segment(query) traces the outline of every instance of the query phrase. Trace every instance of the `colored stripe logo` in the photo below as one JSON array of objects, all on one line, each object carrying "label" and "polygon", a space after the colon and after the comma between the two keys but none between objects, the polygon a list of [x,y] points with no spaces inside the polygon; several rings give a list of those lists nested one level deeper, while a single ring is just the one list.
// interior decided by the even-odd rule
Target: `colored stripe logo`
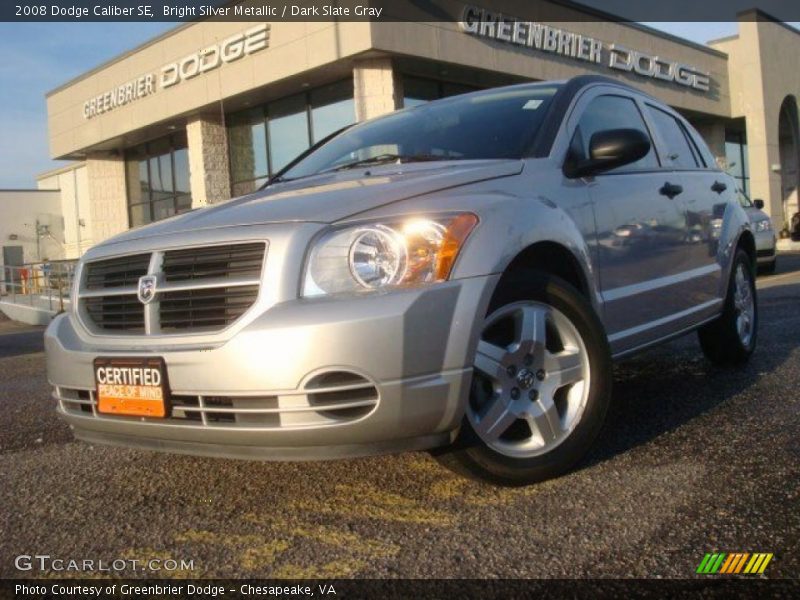
[{"label": "colored stripe logo", "polygon": [[774,553],[707,553],[697,568],[696,573],[701,574],[762,574],[773,557]]}]

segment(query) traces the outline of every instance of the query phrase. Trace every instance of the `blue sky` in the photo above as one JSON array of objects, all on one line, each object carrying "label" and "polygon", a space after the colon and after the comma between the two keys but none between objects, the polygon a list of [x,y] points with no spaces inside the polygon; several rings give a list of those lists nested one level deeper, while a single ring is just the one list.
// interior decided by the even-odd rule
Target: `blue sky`
[{"label": "blue sky", "polygon": [[[35,187],[35,174],[64,164],[50,160],[47,139],[45,93],[70,79],[174,26],[168,23],[0,23],[0,54],[4,59],[0,64],[0,189]],[[652,26],[700,43],[736,32],[736,23],[648,23]]]},{"label": "blue sky", "polygon": [[168,23],[0,23],[0,55],[5,57],[0,63],[0,188],[35,188],[35,174],[65,164],[50,160],[47,137],[45,93],[70,79],[174,26]]}]

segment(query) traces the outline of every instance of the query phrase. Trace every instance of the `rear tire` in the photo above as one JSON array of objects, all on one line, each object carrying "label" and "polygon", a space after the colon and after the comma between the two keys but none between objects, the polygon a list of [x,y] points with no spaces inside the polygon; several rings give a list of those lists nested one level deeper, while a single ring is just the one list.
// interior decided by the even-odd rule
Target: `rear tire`
[{"label": "rear tire", "polygon": [[701,347],[706,357],[713,363],[720,366],[731,366],[744,364],[749,359],[756,347],[758,323],[757,299],[753,266],[750,256],[743,249],[737,249],[731,271],[727,294],[722,315],[699,330],[698,335]]},{"label": "rear tire", "polygon": [[469,404],[457,439],[453,445],[433,453],[440,463],[460,475],[500,485],[517,486],[539,482],[565,473],[585,455],[602,427],[610,400],[612,381],[612,362],[604,329],[588,301],[573,287],[561,279],[541,273],[528,271],[503,279],[493,297],[484,322],[476,359]]}]

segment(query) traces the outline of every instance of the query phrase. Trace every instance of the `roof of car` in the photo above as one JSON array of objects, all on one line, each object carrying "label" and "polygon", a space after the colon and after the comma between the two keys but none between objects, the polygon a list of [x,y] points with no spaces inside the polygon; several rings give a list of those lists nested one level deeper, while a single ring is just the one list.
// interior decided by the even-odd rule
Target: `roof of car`
[{"label": "roof of car", "polygon": [[478,94],[484,92],[495,91],[498,89],[509,88],[532,87],[550,84],[556,84],[560,86],[567,86],[574,89],[580,89],[587,86],[600,84],[611,85],[645,95],[649,95],[637,88],[627,83],[607,76],[597,75],[580,75],[568,79],[533,81],[513,84],[496,88],[490,88],[486,90],[480,90],[472,93]]},{"label": "roof of car", "polygon": [[528,155],[532,157],[544,157],[548,155],[560,128],[562,120],[574,98],[581,90],[593,85],[610,85],[647,96],[637,89],[631,86],[608,77],[596,75],[580,75],[559,83],[562,84],[548,109],[548,115],[538,132],[535,139],[530,148]]}]

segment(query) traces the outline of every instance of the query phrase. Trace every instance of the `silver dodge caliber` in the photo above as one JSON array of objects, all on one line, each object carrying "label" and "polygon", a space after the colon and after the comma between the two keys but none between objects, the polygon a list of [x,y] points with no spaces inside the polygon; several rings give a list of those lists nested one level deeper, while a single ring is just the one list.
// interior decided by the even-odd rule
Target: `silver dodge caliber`
[{"label": "silver dodge caliber", "polygon": [[603,422],[611,394],[612,361],[695,329],[706,356],[716,364],[741,365],[755,349],[758,319],[754,282],[755,238],[731,177],[721,171],[701,138],[685,119],[652,97],[603,77],[583,76],[564,82],[522,84],[445,99],[358,124],[327,138],[294,161],[257,193],[121,234],[91,249],[80,262],[69,312],[54,319],[46,332],[47,368],[59,412],[81,440],[192,454],[270,460],[328,459],[425,448],[458,473],[506,485],[528,484],[564,473],[586,454]]}]

